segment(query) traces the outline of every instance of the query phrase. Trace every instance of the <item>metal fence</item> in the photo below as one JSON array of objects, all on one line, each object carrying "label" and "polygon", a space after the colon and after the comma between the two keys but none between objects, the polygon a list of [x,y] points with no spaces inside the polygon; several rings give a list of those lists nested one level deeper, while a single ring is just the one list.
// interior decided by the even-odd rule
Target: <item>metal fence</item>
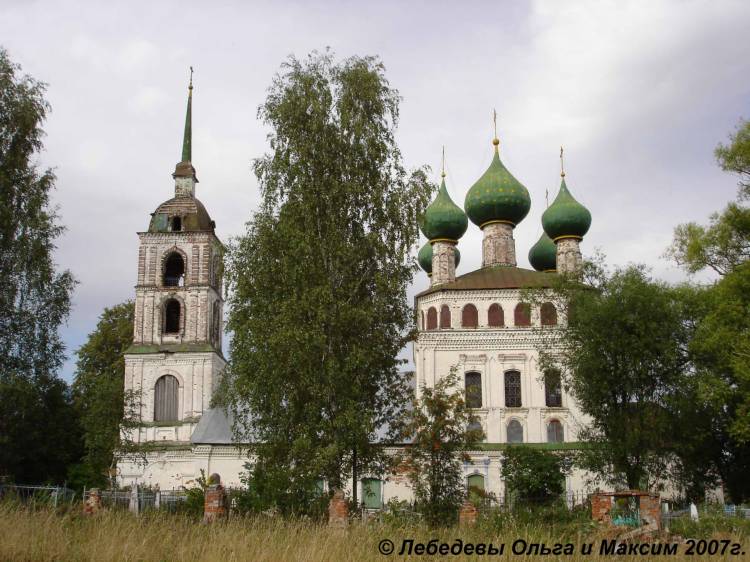
[{"label": "metal fence", "polygon": [[[130,490],[99,490],[102,506],[111,509],[120,509],[140,512],[158,509],[174,512],[187,500],[187,491],[183,489],[162,490],[136,487]],[[86,489],[83,494],[83,501],[88,500],[92,489]]]},{"label": "metal fence", "polygon": [[63,504],[70,503],[76,500],[76,491],[60,486],[21,485],[0,484],[0,500],[6,500],[17,501],[26,504],[35,504],[46,505],[56,507]]}]

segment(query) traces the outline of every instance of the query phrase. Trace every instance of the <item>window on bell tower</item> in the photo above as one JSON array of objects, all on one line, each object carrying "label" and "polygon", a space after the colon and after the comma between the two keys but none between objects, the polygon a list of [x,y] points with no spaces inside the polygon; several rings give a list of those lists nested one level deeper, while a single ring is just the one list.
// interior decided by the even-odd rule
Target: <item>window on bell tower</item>
[{"label": "window on bell tower", "polygon": [[172,252],[167,258],[165,262],[163,280],[163,285],[169,287],[183,286],[185,278],[185,262],[182,256],[177,252]]},{"label": "window on bell tower", "polygon": [[165,315],[164,328],[164,334],[177,334],[180,332],[181,318],[181,306],[179,301],[175,299],[171,299],[166,302],[164,310]]}]

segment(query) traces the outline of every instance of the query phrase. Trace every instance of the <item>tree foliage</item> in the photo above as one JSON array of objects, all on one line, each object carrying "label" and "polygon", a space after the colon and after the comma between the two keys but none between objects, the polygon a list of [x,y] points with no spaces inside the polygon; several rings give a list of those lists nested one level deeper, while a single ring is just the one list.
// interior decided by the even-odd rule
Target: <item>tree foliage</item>
[{"label": "tree foliage", "polygon": [[373,57],[353,57],[336,63],[330,53],[314,53],[304,60],[290,58],[276,77],[258,114],[270,129],[270,152],[253,165],[261,187],[262,205],[249,221],[246,234],[235,242],[229,254],[227,278],[233,291],[228,326],[233,333],[231,349],[232,362],[219,400],[229,404],[238,415],[240,436],[255,441],[257,489],[265,491],[272,502],[289,509],[302,498],[313,498],[318,478],[326,478],[334,488],[342,485],[345,473],[382,469],[384,458],[375,442],[407,402],[408,390],[398,355],[408,338],[414,320],[405,292],[415,269],[410,253],[418,238],[417,223],[432,190],[423,170],[406,173],[394,136],[398,118],[399,95],[387,82],[382,64]]},{"label": "tree foliage", "polygon": [[674,427],[689,420],[683,419],[680,405],[689,389],[692,370],[688,354],[688,344],[692,333],[679,292],[663,283],[652,281],[643,267],[633,266],[608,274],[600,265],[587,264],[583,283],[576,279],[561,278],[558,286],[553,289],[559,310],[567,310],[567,321],[545,338],[540,353],[543,371],[560,367],[565,385],[588,418],[578,437],[590,445],[582,451],[578,462],[610,482],[634,488],[656,485],[680,459],[676,453],[679,447],[673,438]]},{"label": "tree foliage", "polygon": [[706,268],[710,268],[720,275],[728,274],[750,257],[750,210],[743,204],[750,196],[750,121],[742,121],[727,145],[720,144],[716,149],[715,154],[718,162],[723,170],[737,174],[739,181],[739,197],[737,202],[732,202],[720,213],[712,213],[708,227],[692,222],[679,225],[675,228],[673,243],[667,251],[668,256],[690,273],[694,273]]},{"label": "tree foliage", "polygon": [[0,472],[28,482],[63,478],[67,463],[76,456],[75,417],[71,410],[67,385],[56,377],[64,359],[64,346],[59,334],[59,328],[69,314],[71,296],[75,282],[70,271],[59,271],[53,259],[55,241],[64,231],[49,200],[56,179],[51,169],[40,170],[37,164],[44,134],[42,125],[50,108],[44,98],[45,85],[22,73],[20,67],[12,62],[5,51],[0,50],[0,405]]},{"label": "tree foliage", "polygon": [[77,369],[72,387],[75,405],[83,431],[84,443],[84,455],[81,468],[89,486],[104,484],[114,464],[116,451],[121,444],[120,433],[121,426],[128,427],[133,424],[132,399],[126,400],[124,388],[124,352],[133,342],[134,302],[127,302],[105,309],[101,315],[95,329],[78,351]]},{"label": "tree foliage", "polygon": [[572,459],[568,456],[558,453],[540,450],[522,446],[511,446],[503,451],[502,458],[501,474],[504,480],[507,494],[514,500],[533,505],[544,505],[560,499],[565,490],[565,477],[572,467]]},{"label": "tree foliage", "polygon": [[432,387],[422,386],[419,398],[415,398],[404,431],[404,438],[412,443],[407,448],[403,461],[419,508],[430,525],[447,525],[455,522],[459,508],[466,496],[466,486],[463,475],[463,461],[469,459],[467,451],[483,438],[483,431],[472,426],[477,420],[467,404],[455,367]]}]

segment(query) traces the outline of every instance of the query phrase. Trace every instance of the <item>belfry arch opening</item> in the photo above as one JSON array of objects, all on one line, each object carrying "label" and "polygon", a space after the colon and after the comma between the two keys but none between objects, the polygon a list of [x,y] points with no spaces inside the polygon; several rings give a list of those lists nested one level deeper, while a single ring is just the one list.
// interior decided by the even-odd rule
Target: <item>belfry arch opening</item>
[{"label": "belfry arch opening", "polygon": [[163,279],[163,285],[169,287],[179,287],[184,286],[185,274],[185,261],[181,254],[175,251],[168,255],[165,261]]}]

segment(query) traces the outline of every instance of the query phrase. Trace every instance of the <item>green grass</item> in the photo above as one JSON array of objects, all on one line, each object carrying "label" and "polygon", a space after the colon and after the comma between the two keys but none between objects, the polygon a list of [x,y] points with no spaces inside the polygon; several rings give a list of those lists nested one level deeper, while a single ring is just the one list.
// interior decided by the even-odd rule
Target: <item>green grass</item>
[{"label": "green grass", "polygon": [[[17,561],[209,561],[300,561],[311,562],[360,560],[368,561],[437,559],[426,556],[397,556],[402,540],[410,539],[427,544],[432,538],[452,545],[458,538],[464,542],[506,544],[505,556],[491,559],[531,560],[536,558],[510,554],[510,544],[519,537],[529,542],[543,542],[551,547],[557,542],[572,542],[578,550],[582,542],[595,542],[594,556],[573,555],[559,558],[578,562],[585,560],[642,560],[642,557],[601,557],[597,555],[599,541],[612,537],[611,532],[593,525],[581,513],[559,518],[549,514],[547,519],[534,518],[533,514],[505,515],[500,518],[484,516],[476,527],[431,530],[417,523],[354,523],[342,530],[303,520],[292,521],[263,517],[236,517],[218,524],[204,525],[187,516],[149,513],[137,518],[125,511],[112,511],[89,517],[82,516],[78,504],[66,510],[30,509],[7,503],[0,504],[0,560]],[[710,559],[735,561],[750,558],[750,544],[747,535],[736,535],[731,540],[744,540],[743,548],[749,556],[715,557]],[[395,553],[387,557],[378,552],[378,543],[389,538],[395,545]],[[490,556],[445,556],[449,560],[488,560]],[[679,556],[665,557],[671,560],[695,560],[699,558],[684,556],[682,545]],[[556,560],[553,555],[539,560]]]}]

